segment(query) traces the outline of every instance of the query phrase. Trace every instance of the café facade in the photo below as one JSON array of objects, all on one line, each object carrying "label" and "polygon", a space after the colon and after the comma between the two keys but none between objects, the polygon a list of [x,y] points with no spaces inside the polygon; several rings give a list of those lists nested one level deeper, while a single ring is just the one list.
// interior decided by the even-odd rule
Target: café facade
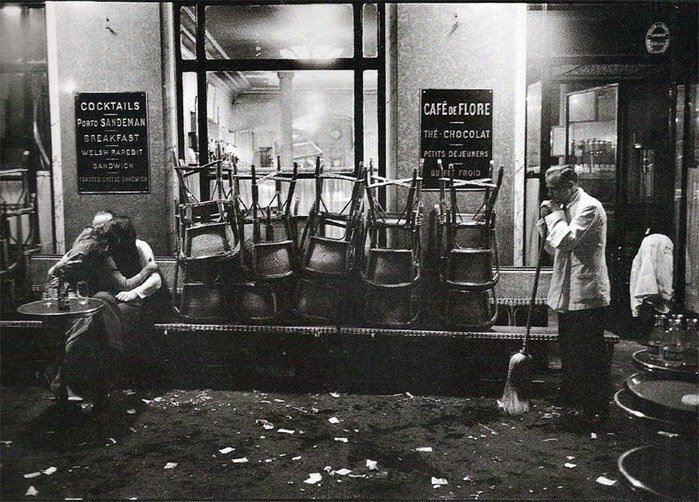
[{"label": "caf\u00e9 facade", "polygon": [[[699,312],[699,203],[697,67],[697,4],[692,2],[498,3],[343,2],[317,3],[308,1],[92,2],[4,2],[0,12],[0,45],[3,199],[10,200],[36,193],[31,212],[3,222],[10,233],[24,227],[28,245],[46,254],[62,254],[97,211],[105,209],[132,217],[139,234],[159,256],[170,257],[177,253],[179,207],[189,196],[203,202],[221,196],[209,171],[188,177],[185,191],[176,169],[220,161],[238,174],[298,170],[293,209],[301,229],[314,205],[314,174],[318,163],[326,174],[358,176],[363,165],[387,180],[421,178],[422,225],[419,231],[421,259],[429,259],[440,201],[440,181],[452,165],[455,179],[496,179],[499,166],[504,166],[495,209],[497,251],[500,267],[534,267],[538,256],[537,207],[546,196],[543,173],[554,164],[574,164],[584,189],[602,201],[609,217],[607,255],[616,303],[627,309],[629,267],[643,236],[650,232],[665,232],[674,242],[675,300],[688,311]],[[405,200],[381,193],[378,197],[385,207],[403,207]],[[340,185],[329,184],[329,202],[349,196]],[[248,177],[239,186],[251,190]]]}]

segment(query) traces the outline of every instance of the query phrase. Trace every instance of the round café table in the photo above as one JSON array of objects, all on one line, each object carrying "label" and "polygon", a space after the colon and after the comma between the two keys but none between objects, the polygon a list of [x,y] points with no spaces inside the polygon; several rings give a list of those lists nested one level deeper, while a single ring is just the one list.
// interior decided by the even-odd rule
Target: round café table
[{"label": "round caf\u00e9 table", "polygon": [[660,446],[645,446],[632,449],[621,455],[618,460],[618,469],[635,491],[641,492],[656,498],[674,500],[696,500],[699,488],[699,481],[696,466],[697,454],[696,443],[685,444],[679,443]]},{"label": "round caf\u00e9 table", "polygon": [[[641,423],[650,430],[662,431],[681,435],[677,438],[670,438],[662,445],[644,446],[628,450],[618,458],[618,470],[632,488],[651,497],[675,500],[695,500],[698,486],[696,465],[697,453],[698,415],[680,409],[679,403],[683,393],[696,394],[698,373],[696,365],[686,363],[677,367],[667,367],[662,362],[651,359],[647,350],[639,350],[632,355],[633,363],[643,371],[629,377],[626,382],[626,388],[619,390],[614,396],[615,405],[628,417]],[[668,382],[667,392],[657,392],[664,380]],[[655,384],[646,388],[640,385],[647,382]]]},{"label": "round caf\u00e9 table", "polygon": [[[104,303],[100,300],[95,298],[84,298],[70,297],[67,309],[59,310],[55,299],[49,304],[44,300],[35,301],[21,305],[17,309],[18,313],[28,316],[44,319],[57,330],[66,331],[68,323],[78,318],[90,317],[104,307]],[[68,399],[68,394],[66,385],[62,378],[58,398],[61,404],[67,403]],[[62,344],[63,349],[61,353],[61,366],[65,356],[65,343]]]}]

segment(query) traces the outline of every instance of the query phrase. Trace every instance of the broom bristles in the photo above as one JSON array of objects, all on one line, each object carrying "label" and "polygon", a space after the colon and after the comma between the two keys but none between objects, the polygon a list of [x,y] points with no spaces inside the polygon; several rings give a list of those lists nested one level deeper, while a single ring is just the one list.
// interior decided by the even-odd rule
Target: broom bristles
[{"label": "broom bristles", "polygon": [[498,402],[498,406],[509,415],[520,415],[529,412],[529,400],[523,394],[530,383],[529,364],[531,356],[522,352],[518,352],[511,357],[509,364],[507,379],[502,397]]}]

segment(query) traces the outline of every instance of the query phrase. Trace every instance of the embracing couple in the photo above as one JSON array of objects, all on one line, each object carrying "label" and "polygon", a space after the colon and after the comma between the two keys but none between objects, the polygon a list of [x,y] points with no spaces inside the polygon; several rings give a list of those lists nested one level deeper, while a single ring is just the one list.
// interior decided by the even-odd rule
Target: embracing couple
[{"label": "embracing couple", "polygon": [[72,247],[49,271],[49,280],[54,282],[60,274],[72,285],[79,281],[87,281],[92,297],[100,299],[105,305],[93,317],[76,319],[60,341],[66,346],[62,364],[59,359],[46,370],[45,375],[53,391],[57,391],[62,383],[68,386],[69,396],[81,396],[92,399],[98,404],[106,400],[110,388],[118,377],[125,361],[139,359],[149,348],[147,343],[148,323],[154,322],[154,316],[166,312],[169,307],[168,293],[150,247],[146,242],[137,238],[135,228],[128,216],[115,216],[109,211],[100,211],[95,215],[92,226],[84,229],[77,238]]}]

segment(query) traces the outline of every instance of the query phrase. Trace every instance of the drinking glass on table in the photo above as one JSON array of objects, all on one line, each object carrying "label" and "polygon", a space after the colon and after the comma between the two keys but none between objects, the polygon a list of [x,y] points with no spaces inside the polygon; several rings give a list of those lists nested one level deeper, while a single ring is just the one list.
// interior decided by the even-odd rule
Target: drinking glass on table
[{"label": "drinking glass on table", "polygon": [[55,286],[50,284],[45,284],[42,294],[43,304],[48,307],[55,303],[57,296],[57,290]]},{"label": "drinking glass on table", "polygon": [[79,304],[84,305],[88,303],[89,296],[88,291],[88,285],[87,281],[78,281],[76,284],[76,292]]}]

